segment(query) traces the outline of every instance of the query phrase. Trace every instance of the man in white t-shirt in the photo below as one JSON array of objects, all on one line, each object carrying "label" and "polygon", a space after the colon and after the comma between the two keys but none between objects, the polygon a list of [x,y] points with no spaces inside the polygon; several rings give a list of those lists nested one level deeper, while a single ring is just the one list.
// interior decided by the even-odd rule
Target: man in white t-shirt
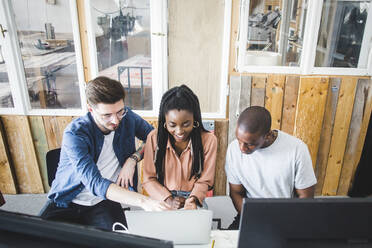
[{"label": "man in white t-shirt", "polygon": [[253,106],[244,110],[239,117],[236,132],[236,139],[229,144],[226,157],[225,169],[230,188],[230,196],[238,213],[229,229],[238,229],[243,197],[254,198],[290,198],[296,196],[300,198],[312,198],[314,195],[314,186],[317,182],[312,165],[312,161],[310,155],[307,145],[297,138],[281,131],[277,130],[271,130],[271,115],[265,108],[257,106]]}]

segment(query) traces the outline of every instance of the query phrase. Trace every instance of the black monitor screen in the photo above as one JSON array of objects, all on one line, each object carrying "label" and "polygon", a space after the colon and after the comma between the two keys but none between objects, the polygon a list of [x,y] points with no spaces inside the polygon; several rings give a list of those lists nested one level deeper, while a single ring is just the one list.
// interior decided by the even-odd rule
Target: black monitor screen
[{"label": "black monitor screen", "polygon": [[76,247],[109,247],[132,248],[144,247],[169,248],[173,247],[173,242],[149,238],[128,234],[105,231],[100,230],[90,227],[72,224],[63,223],[43,220],[38,217],[8,212],[0,210],[0,247],[51,247],[55,248]]},{"label": "black monitor screen", "polygon": [[372,247],[372,199],[364,198],[317,198],[315,199],[244,199],[240,224],[240,229],[238,247],[302,247]]}]

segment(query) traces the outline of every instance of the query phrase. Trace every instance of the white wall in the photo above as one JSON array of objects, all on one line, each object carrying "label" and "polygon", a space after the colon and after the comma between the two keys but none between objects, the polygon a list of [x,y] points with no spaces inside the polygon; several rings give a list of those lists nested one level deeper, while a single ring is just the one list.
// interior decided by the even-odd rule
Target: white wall
[{"label": "white wall", "polygon": [[70,11],[69,0],[56,0],[56,5],[47,4],[45,0],[11,0],[16,18],[17,29],[24,31],[45,31],[45,23],[51,23],[54,27],[55,33],[72,33],[72,28]]}]

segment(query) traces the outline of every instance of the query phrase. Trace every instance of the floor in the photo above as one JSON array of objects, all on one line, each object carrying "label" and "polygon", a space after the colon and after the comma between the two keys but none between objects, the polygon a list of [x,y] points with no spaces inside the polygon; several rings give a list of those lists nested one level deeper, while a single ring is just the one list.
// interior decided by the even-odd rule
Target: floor
[{"label": "floor", "polygon": [[[28,214],[33,215],[38,215],[38,214],[44,205],[47,199],[46,194],[19,194],[15,195],[4,195],[6,203],[0,209],[8,211]],[[233,204],[228,196],[217,196],[211,197],[205,199],[209,209],[213,211],[213,219],[221,219],[221,227],[226,228],[230,225],[233,219],[236,214]],[[217,222],[213,222],[213,229],[217,229]],[[131,209],[140,209],[137,207],[131,207]],[[126,205],[122,207],[127,207]]]}]

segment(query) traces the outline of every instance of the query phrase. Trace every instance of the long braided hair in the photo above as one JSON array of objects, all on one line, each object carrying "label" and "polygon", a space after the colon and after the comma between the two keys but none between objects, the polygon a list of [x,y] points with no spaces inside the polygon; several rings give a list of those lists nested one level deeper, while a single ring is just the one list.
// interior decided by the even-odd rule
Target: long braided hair
[{"label": "long braided hair", "polygon": [[204,154],[201,136],[201,132],[209,132],[203,127],[202,123],[200,107],[198,98],[192,91],[191,89],[184,85],[170,89],[162,96],[159,113],[158,123],[157,144],[157,148],[155,152],[154,162],[155,164],[158,180],[163,186],[164,182],[165,167],[164,162],[168,138],[172,138],[171,134],[167,130],[164,126],[165,122],[165,115],[171,110],[177,109],[178,110],[186,110],[193,114],[194,122],[194,127],[190,134],[192,144],[193,160],[191,174],[189,180],[194,176],[199,179],[204,167]]}]

